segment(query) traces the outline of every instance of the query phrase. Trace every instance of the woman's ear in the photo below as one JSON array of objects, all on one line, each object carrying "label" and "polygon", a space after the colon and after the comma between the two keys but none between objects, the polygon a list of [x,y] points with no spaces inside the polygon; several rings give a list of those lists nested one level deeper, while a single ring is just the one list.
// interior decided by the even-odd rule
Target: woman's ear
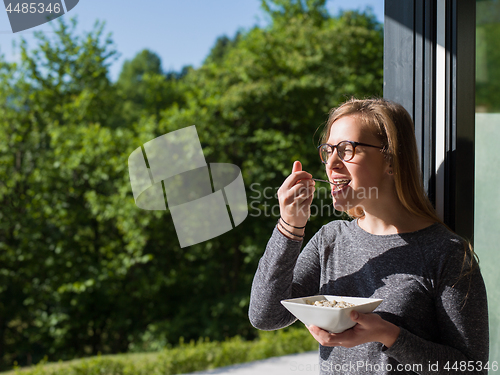
[{"label": "woman's ear", "polygon": [[389,164],[387,169],[387,173],[390,175],[393,175],[393,171],[392,164]]},{"label": "woman's ear", "polygon": [[392,159],[392,155],[389,154],[385,148],[384,151],[384,157],[386,164],[387,168],[386,170],[388,174],[392,175],[394,172],[393,173]]}]

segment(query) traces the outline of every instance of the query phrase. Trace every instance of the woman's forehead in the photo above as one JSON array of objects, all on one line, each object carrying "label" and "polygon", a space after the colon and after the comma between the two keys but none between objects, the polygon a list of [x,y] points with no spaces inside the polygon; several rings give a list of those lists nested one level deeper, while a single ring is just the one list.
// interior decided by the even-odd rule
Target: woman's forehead
[{"label": "woman's forehead", "polygon": [[[337,142],[345,140],[361,141],[360,137],[366,140],[372,138],[377,138],[372,128],[359,116],[354,116],[344,116],[338,119],[331,125],[328,136],[328,140],[333,141],[337,140]],[[349,139],[354,137],[358,139]]]}]

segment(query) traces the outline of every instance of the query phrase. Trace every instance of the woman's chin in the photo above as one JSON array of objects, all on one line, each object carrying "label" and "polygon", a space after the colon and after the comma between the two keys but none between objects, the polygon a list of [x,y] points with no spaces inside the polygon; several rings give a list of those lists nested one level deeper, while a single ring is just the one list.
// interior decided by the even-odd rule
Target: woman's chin
[{"label": "woman's chin", "polygon": [[338,200],[334,198],[333,201],[333,207],[334,207],[336,211],[343,211],[345,212],[354,207],[353,206],[353,205],[348,202],[344,200]]}]

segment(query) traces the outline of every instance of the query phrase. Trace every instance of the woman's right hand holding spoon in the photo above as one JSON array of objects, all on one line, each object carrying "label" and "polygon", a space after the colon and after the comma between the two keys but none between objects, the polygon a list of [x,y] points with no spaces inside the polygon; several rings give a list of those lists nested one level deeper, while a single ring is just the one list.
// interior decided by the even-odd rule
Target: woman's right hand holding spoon
[{"label": "woman's right hand holding spoon", "polygon": [[293,165],[292,172],[285,180],[278,191],[278,197],[281,217],[279,221],[278,228],[284,235],[292,239],[301,240],[304,235],[304,229],[310,216],[310,206],[313,199],[315,188],[315,182],[312,178],[312,175],[307,172],[302,170],[302,166],[299,161],[295,161]]}]

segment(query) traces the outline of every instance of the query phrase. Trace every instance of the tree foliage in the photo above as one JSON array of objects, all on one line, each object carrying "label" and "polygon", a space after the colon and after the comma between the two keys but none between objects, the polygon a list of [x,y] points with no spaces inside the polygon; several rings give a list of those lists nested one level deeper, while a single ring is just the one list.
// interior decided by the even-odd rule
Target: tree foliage
[{"label": "tree foliage", "polygon": [[[101,351],[127,349],[128,321],[131,317],[121,316],[120,309],[127,308],[133,297],[124,295],[132,282],[130,268],[149,261],[149,256],[142,252],[147,238],[134,223],[149,220],[139,216],[130,198],[125,160],[135,137],[133,130],[124,128],[114,86],[107,77],[109,63],[114,56],[110,39],[102,40],[102,25],[97,25],[93,32],[81,38],[73,34],[75,25],[60,23],[53,41],[39,33],[39,47],[29,52],[25,44],[21,44],[22,60],[21,65],[3,63],[0,106],[1,115],[0,126],[2,137],[0,152],[0,279],[1,353],[7,361],[37,359],[46,354],[64,358]],[[142,308],[132,305],[138,314],[142,314]],[[104,345],[102,338],[106,333],[109,337]]]},{"label": "tree foliage", "polygon": [[320,22],[329,18],[328,12],[326,8],[326,0],[261,0],[261,5],[264,11],[270,15],[275,26],[280,23],[285,22],[296,17],[301,17],[305,16],[311,18],[316,22]]},{"label": "tree foliage", "polygon": [[123,112],[126,122],[128,123],[137,121],[142,115],[154,115],[158,116],[161,110],[179,102],[183,102],[183,97],[179,90],[180,87],[177,80],[182,77],[185,72],[180,74],[172,73],[165,75],[161,67],[161,59],[154,53],[146,49],[137,54],[131,61],[125,61],[122,70],[116,83],[117,95],[123,100]]},{"label": "tree foliage", "polygon": [[[316,151],[318,129],[326,121],[328,110],[353,95],[360,97],[382,95],[382,28],[369,13],[347,12],[334,19],[328,15],[321,0],[293,1],[267,0],[262,3],[274,21],[266,28],[254,28],[230,38],[219,38],[204,64],[197,69],[187,67],[179,74],[162,72],[159,56],[145,49],[125,65],[116,84],[108,79],[108,68],[117,54],[109,37],[104,37],[102,23],[81,37],[74,33],[75,24],[60,22],[52,38],[38,33],[38,47],[30,51],[22,44],[22,60],[18,65],[0,61],[0,356],[5,364],[35,362],[47,354],[52,361],[100,353],[153,350],[185,338],[211,337],[218,340],[238,334],[248,338],[256,336],[247,319],[249,292],[255,268],[278,216],[275,192],[290,171],[293,160],[302,160],[305,169],[321,179],[323,172]],[[156,137],[195,123],[207,162],[228,162],[240,166],[247,190],[249,217],[235,229],[209,241],[181,249],[168,211],[142,211],[134,205],[127,168],[128,157],[135,148]],[[334,218],[326,188],[318,199],[306,234],[310,236],[324,223]]]}]

